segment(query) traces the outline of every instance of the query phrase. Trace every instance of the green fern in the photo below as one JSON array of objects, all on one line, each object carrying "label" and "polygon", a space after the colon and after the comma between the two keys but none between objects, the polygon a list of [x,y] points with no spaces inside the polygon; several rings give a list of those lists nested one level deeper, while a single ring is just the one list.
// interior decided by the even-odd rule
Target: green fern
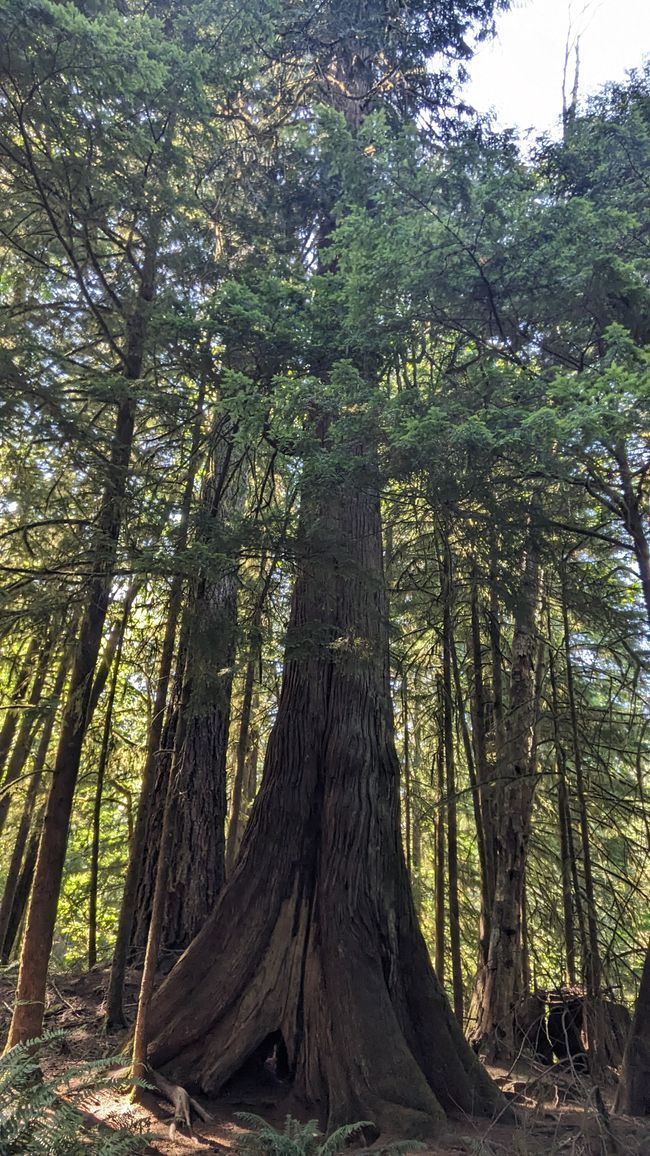
[{"label": "green fern", "polygon": [[103,1088],[115,1088],[117,1081],[104,1073],[117,1061],[108,1059],[70,1066],[62,1076],[52,1079],[41,1079],[39,1054],[43,1047],[64,1037],[64,1032],[50,1032],[42,1037],[16,1046],[0,1060],[0,1156],[122,1156],[127,1156],[140,1150],[146,1138],[124,1130],[115,1131],[84,1126],[80,1111],[90,1092],[95,1093]]},{"label": "green fern", "polygon": [[[238,1135],[233,1142],[233,1147],[238,1156],[339,1156],[354,1138],[367,1128],[375,1129],[373,1122],[361,1121],[340,1127],[328,1136],[322,1135],[317,1120],[311,1120],[304,1124],[290,1116],[286,1117],[283,1131],[277,1130],[261,1117],[251,1113],[237,1113],[237,1118],[249,1129]],[[405,1153],[425,1149],[426,1145],[418,1141],[397,1140],[376,1148],[358,1150],[355,1156],[401,1156]]]},{"label": "green fern", "polygon": [[[304,1124],[287,1115],[283,1131],[277,1130],[261,1117],[250,1113],[237,1113],[237,1117],[249,1129],[236,1137],[233,1146],[239,1156],[338,1156],[365,1128],[374,1129],[374,1125],[369,1121],[361,1121],[338,1128],[328,1136],[322,1135],[317,1120],[311,1120]],[[426,1146],[417,1142],[397,1141],[380,1148],[381,1156],[398,1156],[407,1151],[413,1151]]]}]

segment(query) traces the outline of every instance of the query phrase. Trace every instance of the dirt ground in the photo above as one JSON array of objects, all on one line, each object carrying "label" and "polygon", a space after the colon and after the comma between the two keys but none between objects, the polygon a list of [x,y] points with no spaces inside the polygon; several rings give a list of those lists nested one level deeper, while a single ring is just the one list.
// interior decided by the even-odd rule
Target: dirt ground
[{"label": "dirt ground", "polygon": [[[650,1156],[650,1122],[609,1117],[616,1077],[612,1076],[601,1088],[602,1101],[584,1079],[556,1069],[545,1068],[522,1058],[510,1069],[489,1068],[514,1108],[515,1122],[463,1119],[451,1120],[436,1146],[425,1150],[431,1156],[631,1156]],[[287,1102],[287,1089],[270,1075],[263,1085],[240,1081],[216,1101],[200,1100],[212,1119],[207,1123],[197,1122],[191,1137],[178,1131],[171,1137],[171,1109],[160,1097],[148,1093],[144,1105],[134,1105],[123,1088],[104,1090],[86,1097],[85,1109],[110,1126],[153,1135],[150,1151],[164,1155],[217,1152],[226,1155],[242,1126],[235,1116],[238,1111],[255,1112],[280,1128],[287,1112],[302,1119],[304,1114]],[[106,1037],[102,1029],[102,1008],[107,972],[99,968],[87,974],[54,976],[48,986],[46,1028],[65,1031],[65,1037],[44,1054],[43,1067],[47,1075],[57,1075],[72,1063],[119,1055],[121,1037]],[[15,967],[0,971],[0,1035],[4,1036],[8,1027],[16,975]],[[126,1000],[135,1008],[136,976],[131,974]],[[382,1136],[375,1146],[380,1153],[392,1137]]]}]

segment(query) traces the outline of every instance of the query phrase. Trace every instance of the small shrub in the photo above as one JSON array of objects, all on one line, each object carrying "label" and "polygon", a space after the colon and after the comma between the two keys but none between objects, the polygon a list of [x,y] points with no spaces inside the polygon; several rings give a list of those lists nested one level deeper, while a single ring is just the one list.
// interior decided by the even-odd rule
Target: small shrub
[{"label": "small shrub", "polygon": [[19,1044],[0,1060],[0,1156],[122,1156],[128,1156],[142,1149],[144,1137],[134,1135],[130,1132],[86,1125],[80,1113],[85,1097],[104,1088],[114,1088],[118,1081],[106,1075],[106,1070],[117,1062],[113,1058],[69,1066],[62,1075],[54,1078],[41,1078],[38,1055],[44,1046],[62,1038],[63,1032],[51,1032],[38,1039]]}]

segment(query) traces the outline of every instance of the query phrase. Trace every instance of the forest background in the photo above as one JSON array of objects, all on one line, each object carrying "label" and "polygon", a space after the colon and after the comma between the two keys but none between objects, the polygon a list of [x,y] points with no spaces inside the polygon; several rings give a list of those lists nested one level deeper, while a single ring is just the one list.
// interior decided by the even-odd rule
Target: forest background
[{"label": "forest background", "polygon": [[[493,1055],[513,1051],[512,1007],[528,992],[560,988],[633,1006],[650,929],[647,790],[650,569],[648,514],[650,71],[642,69],[583,103],[566,93],[562,140],[543,139],[524,159],[513,137],[478,119],[457,97],[472,35],[487,35],[497,4],[453,2],[431,12],[418,4],[259,4],[2,1],[0,65],[1,522],[2,624],[0,759],[0,944],[3,962],[23,956],[11,1041],[39,1031],[46,971],[113,961],[107,1018],[120,1025],[125,963],[144,959],[156,887],[163,894],[154,957],[175,959],[207,922],[227,879],[232,893],[242,838],[260,786],[269,734],[280,732],[295,671],[314,692],[290,736],[293,760],[332,678],[380,686],[384,631],[389,635],[391,712],[370,724],[354,694],[338,703],[337,764],[388,726],[399,757],[399,826],[417,917],[458,1021]],[[299,791],[289,776],[263,848],[270,877],[291,831]],[[340,813],[363,816],[363,800],[347,780],[337,785]],[[367,853],[342,835],[338,851],[349,869]],[[382,563],[370,556],[379,536],[379,502],[384,535]]]}]

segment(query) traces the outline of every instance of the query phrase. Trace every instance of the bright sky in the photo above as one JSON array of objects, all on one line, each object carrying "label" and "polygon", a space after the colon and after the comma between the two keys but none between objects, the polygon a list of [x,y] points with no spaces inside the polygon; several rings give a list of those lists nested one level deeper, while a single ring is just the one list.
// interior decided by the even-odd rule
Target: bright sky
[{"label": "bright sky", "polygon": [[[562,76],[567,33],[571,23],[572,33],[580,32],[580,95],[584,98],[609,80],[623,80],[627,69],[640,66],[644,56],[650,55],[650,0],[514,0],[511,9],[498,17],[498,39],[480,46],[470,67],[471,79],[464,91],[465,99],[479,111],[495,110],[498,127],[518,126],[522,130],[533,126],[537,131],[551,130],[558,125],[562,106]],[[572,87],[574,63],[572,59],[569,68],[569,93]]]}]

